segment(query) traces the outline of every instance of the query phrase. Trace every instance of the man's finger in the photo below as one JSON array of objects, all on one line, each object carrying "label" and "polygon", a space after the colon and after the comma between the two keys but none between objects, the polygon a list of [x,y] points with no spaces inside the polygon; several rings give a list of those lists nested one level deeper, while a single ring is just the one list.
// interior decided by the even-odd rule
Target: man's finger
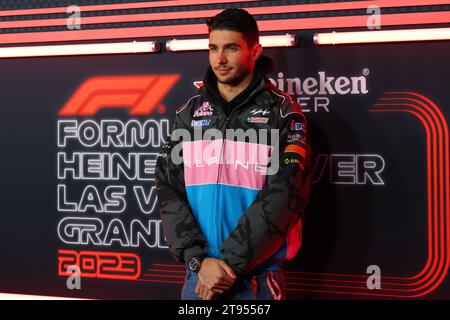
[{"label": "man's finger", "polygon": [[215,293],[211,291],[210,290],[206,297],[206,300],[211,300],[215,295]]},{"label": "man's finger", "polygon": [[224,277],[217,277],[209,279],[201,279],[203,285],[207,287],[208,289],[212,289],[214,287],[221,287],[224,289],[228,289],[234,282],[226,275],[222,276]]},{"label": "man's finger", "polygon": [[232,285],[226,284],[213,284],[210,286],[205,285],[205,287],[209,290],[216,290],[214,289],[221,290],[226,290],[230,289]]},{"label": "man's finger", "polygon": [[195,293],[199,294],[200,284],[200,280],[198,280],[197,283],[195,290]]},{"label": "man's finger", "polygon": [[203,286],[200,286],[200,293],[199,295],[202,300],[204,300],[205,296],[205,289],[207,289]]},{"label": "man's finger", "polygon": [[225,292],[223,291],[228,289],[222,289],[214,287],[209,291],[211,291],[218,294],[223,294],[221,293]]},{"label": "man's finger", "polygon": [[213,282],[214,282],[211,278],[203,277],[203,276],[199,274],[199,280],[201,281],[202,285],[207,287],[209,288],[213,286]]},{"label": "man's finger", "polygon": [[207,287],[203,286],[202,287],[202,300],[206,300],[209,293],[210,292]]},{"label": "man's finger", "polygon": [[220,285],[227,286],[229,287],[233,285],[235,281],[236,280],[230,277],[226,274],[224,274],[223,277],[220,278],[215,281],[215,285]]},{"label": "man's finger", "polygon": [[214,281],[213,282],[213,286],[219,286],[217,285],[224,286],[230,287],[234,283],[234,279],[229,278],[226,274],[224,277],[219,278]]},{"label": "man's finger", "polygon": [[221,260],[220,259],[220,264],[222,267],[231,278],[236,279],[237,277],[235,272],[234,271],[225,261]]},{"label": "man's finger", "polygon": [[224,291],[230,289],[231,286],[216,285],[211,288],[213,290],[220,290]]}]

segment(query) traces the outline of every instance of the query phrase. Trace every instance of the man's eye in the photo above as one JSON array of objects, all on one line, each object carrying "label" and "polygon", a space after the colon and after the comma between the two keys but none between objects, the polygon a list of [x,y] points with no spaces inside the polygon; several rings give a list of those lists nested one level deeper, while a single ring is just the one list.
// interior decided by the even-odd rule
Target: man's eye
[{"label": "man's eye", "polygon": [[229,49],[233,52],[236,52],[237,50],[237,48],[236,47],[232,47]]},{"label": "man's eye", "polygon": [[214,52],[217,51],[217,48],[215,48],[212,47],[211,46],[210,51]]}]

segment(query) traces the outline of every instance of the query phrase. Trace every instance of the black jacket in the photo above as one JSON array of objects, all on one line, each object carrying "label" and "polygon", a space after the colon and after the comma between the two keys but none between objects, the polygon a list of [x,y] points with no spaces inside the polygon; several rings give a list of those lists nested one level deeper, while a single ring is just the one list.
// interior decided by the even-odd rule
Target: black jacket
[{"label": "black jacket", "polygon": [[[310,162],[311,151],[307,135],[307,122],[297,102],[276,88],[265,76],[271,65],[270,58],[261,56],[256,65],[252,82],[245,91],[227,105],[214,93],[214,77],[210,80],[212,69],[208,70],[205,80],[206,85],[198,90],[197,94],[189,99],[187,103],[177,110],[170,142],[163,146],[156,164],[156,184],[163,230],[172,253],[178,262],[186,262],[192,257],[202,253],[225,260],[237,273],[244,274],[256,270],[278,270],[282,261],[294,257],[301,245],[302,226],[304,209],[308,201],[311,187]],[[184,129],[188,135],[177,148],[178,140],[173,134],[175,129]],[[265,138],[261,135],[251,135],[261,129],[278,129],[279,136],[267,134]],[[242,130],[248,136],[230,137],[226,135],[227,129]],[[216,129],[216,139],[199,135],[209,129]],[[182,155],[183,162],[178,164],[173,161],[176,154]],[[267,175],[267,167],[278,168],[275,174]],[[278,157],[274,157],[278,148]]]}]

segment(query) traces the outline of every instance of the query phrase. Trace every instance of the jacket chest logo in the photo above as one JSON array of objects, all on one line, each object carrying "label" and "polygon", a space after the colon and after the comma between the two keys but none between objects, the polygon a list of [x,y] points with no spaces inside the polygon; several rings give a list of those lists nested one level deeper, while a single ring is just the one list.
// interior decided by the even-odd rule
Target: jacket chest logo
[{"label": "jacket chest logo", "polygon": [[260,109],[254,108],[256,109],[251,110],[249,114],[254,116],[248,117],[247,118],[247,122],[253,123],[257,123],[264,124],[268,123],[269,117],[266,117],[256,116],[259,115],[265,116],[270,114],[270,111],[267,109]]},{"label": "jacket chest logo", "polygon": [[268,109],[262,110],[264,109],[256,109],[256,108],[250,111],[251,116],[252,115],[255,116],[259,114],[263,115],[264,117],[266,114],[270,114],[270,111]]},{"label": "jacket chest logo", "polygon": [[268,123],[269,118],[265,117],[248,117],[247,120],[247,122],[254,123]]},{"label": "jacket chest logo", "polygon": [[205,101],[199,108],[198,107],[194,113],[193,117],[199,117],[208,116],[212,116],[213,112],[213,108],[211,104],[207,101]]}]

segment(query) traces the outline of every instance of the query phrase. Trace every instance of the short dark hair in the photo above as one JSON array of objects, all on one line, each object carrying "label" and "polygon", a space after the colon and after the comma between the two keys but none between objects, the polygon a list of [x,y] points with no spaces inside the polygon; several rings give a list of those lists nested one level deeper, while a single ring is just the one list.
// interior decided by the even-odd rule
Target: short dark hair
[{"label": "short dark hair", "polygon": [[256,21],[252,15],[245,10],[241,9],[233,8],[231,9],[226,9],[221,12],[215,16],[208,19],[207,24],[209,33],[214,30],[227,30],[234,31],[242,33],[244,38],[246,41],[249,48],[258,43],[259,43],[259,30]]}]

